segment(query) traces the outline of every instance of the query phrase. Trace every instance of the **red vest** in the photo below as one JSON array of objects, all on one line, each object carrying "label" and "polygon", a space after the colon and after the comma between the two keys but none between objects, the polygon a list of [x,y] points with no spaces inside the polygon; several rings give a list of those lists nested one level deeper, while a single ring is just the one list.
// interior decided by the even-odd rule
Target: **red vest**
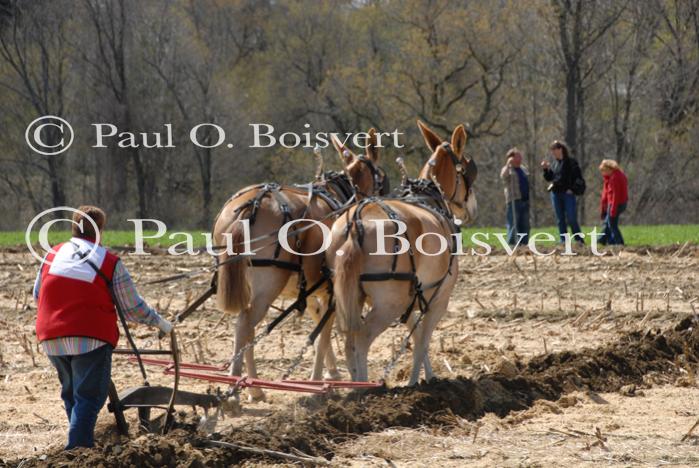
[{"label": "red vest", "polygon": [[[70,241],[58,245],[48,254],[41,267],[41,280],[39,292],[36,332],[40,341],[61,337],[76,336],[95,338],[108,343],[116,347],[119,336],[116,311],[107,285],[102,277],[86,262],[81,262],[73,255],[77,250]],[[92,252],[88,257],[111,282],[118,258],[103,247],[83,239],[74,238],[70,240],[79,245],[79,252]]]}]

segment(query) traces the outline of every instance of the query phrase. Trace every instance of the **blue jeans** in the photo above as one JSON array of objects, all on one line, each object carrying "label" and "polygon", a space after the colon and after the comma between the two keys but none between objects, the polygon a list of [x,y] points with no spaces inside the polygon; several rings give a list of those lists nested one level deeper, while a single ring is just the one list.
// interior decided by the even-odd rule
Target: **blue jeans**
[{"label": "blue jeans", "polygon": [[[507,242],[511,245],[516,245],[519,238],[520,237],[522,238],[520,245],[526,245],[528,241],[530,229],[529,214],[529,201],[515,200],[514,201],[506,205],[507,227]],[[513,206],[514,208],[514,214],[516,219],[513,220]],[[517,234],[521,234],[524,236],[516,236]]]},{"label": "blue jeans", "polygon": [[110,382],[112,349],[111,345],[107,344],[90,352],[78,355],[56,356],[48,356],[51,362],[58,371],[58,376],[62,386],[61,396],[64,402],[70,425],[66,450],[78,447],[94,447],[94,430],[98,414],[106,402]]},{"label": "blue jeans", "polygon": [[624,245],[623,237],[619,228],[619,217],[624,210],[625,212],[626,204],[620,204],[617,208],[617,214],[613,217],[610,215],[611,211],[611,205],[607,209],[607,213],[604,222],[604,235],[600,240],[603,245]]},{"label": "blue jeans", "polygon": [[[577,234],[581,234],[581,230],[577,220],[576,202],[576,198],[574,194],[564,193],[557,193],[551,192],[550,196],[555,213],[560,237],[560,242],[564,242],[564,236],[568,230],[569,225],[573,235]],[[584,243],[583,237],[579,236],[574,238],[579,242]]]}]

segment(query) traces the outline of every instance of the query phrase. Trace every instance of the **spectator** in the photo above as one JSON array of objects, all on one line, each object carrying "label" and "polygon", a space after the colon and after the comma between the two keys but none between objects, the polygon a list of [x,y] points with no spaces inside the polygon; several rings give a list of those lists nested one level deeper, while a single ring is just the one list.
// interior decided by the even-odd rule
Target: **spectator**
[{"label": "spectator", "polygon": [[584,245],[584,238],[577,220],[576,195],[583,195],[585,188],[585,183],[578,164],[574,158],[570,157],[567,145],[556,139],[549,147],[554,160],[551,164],[546,160],[542,161],[544,179],[552,183],[548,187],[557,222],[561,244],[565,240],[569,225],[574,239]]},{"label": "spectator", "polygon": [[504,188],[506,204],[507,228],[507,240],[510,245],[517,245],[521,237],[521,244],[527,244],[528,242],[530,227],[529,218],[529,190],[528,171],[522,164],[522,153],[516,148],[511,148],[506,154],[507,160],[506,165],[501,169],[500,176],[504,184]]},{"label": "spectator", "polygon": [[624,241],[619,226],[619,216],[625,211],[628,200],[628,182],[626,176],[615,160],[605,159],[600,164],[599,169],[604,181],[600,205],[601,217],[604,221],[604,233],[600,240],[603,245],[623,245]]}]

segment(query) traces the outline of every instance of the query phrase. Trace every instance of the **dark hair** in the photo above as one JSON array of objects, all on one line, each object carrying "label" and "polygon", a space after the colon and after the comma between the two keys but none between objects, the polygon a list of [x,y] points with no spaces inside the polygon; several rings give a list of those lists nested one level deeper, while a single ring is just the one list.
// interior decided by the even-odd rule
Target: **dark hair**
[{"label": "dark hair", "polygon": [[[95,206],[87,205],[83,205],[78,208],[78,211],[73,214],[72,235],[75,237],[90,239],[96,239],[98,234],[94,230],[94,226],[95,224],[100,232],[102,230],[106,222],[106,215],[103,210]],[[94,224],[90,221],[94,221]]]},{"label": "dark hair", "polygon": [[564,158],[568,158],[569,156],[569,150],[567,145],[563,141],[557,140],[555,140],[551,143],[550,148],[551,150],[556,149],[560,149],[562,150],[562,154]]}]

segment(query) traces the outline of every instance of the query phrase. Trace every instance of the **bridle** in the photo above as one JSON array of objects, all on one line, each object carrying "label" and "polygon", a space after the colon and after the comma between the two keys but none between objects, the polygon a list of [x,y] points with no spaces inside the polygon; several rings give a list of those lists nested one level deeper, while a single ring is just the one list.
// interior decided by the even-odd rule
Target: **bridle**
[{"label": "bridle", "polygon": [[[373,195],[387,195],[389,191],[388,180],[386,173],[379,167],[375,164],[373,160],[364,155],[355,156],[355,160],[366,165],[370,172],[372,177],[373,187]],[[354,183],[352,183],[355,192],[363,197],[368,197],[372,195],[364,193],[358,189]],[[350,176],[350,181],[352,180]]]},{"label": "bridle", "polygon": [[327,171],[323,175],[325,187],[326,189],[330,188],[334,195],[343,204],[356,197],[356,192],[355,188],[347,174],[344,172]]},{"label": "bridle", "polygon": [[[454,166],[456,173],[456,178],[454,191],[448,199],[449,202],[455,203],[460,205],[468,200],[474,182],[477,174],[477,167],[473,159],[466,161],[463,156],[460,157],[455,154],[450,143],[445,141],[441,146],[449,156]],[[459,187],[462,181],[464,185],[466,194],[463,202],[456,202],[455,200]]]}]

